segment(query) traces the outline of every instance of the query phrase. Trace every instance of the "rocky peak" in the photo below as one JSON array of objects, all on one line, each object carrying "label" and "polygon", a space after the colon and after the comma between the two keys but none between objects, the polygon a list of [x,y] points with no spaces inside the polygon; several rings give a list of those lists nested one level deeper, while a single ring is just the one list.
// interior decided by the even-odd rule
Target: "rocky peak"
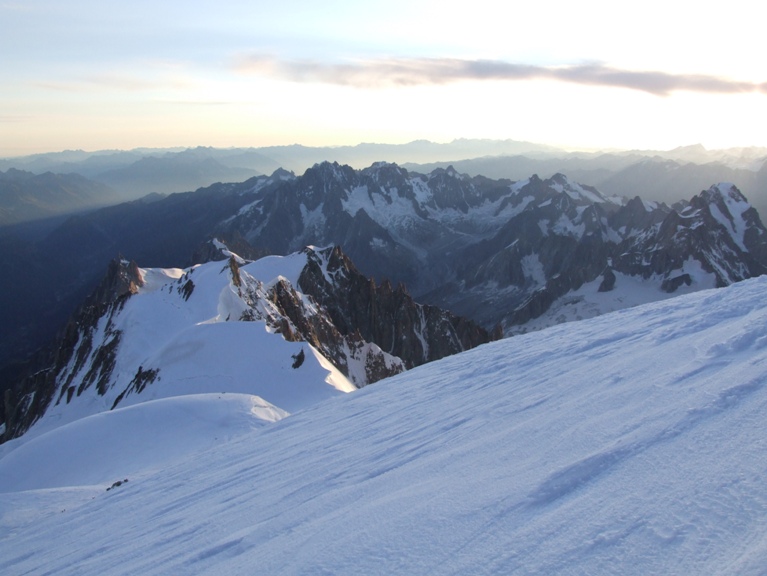
[{"label": "rocky peak", "polygon": [[295,179],[296,175],[291,171],[286,170],[282,168],[277,168],[270,176],[271,181],[286,181]]},{"label": "rocky peak", "polygon": [[355,170],[347,165],[340,165],[336,162],[332,163],[325,161],[308,169],[301,178],[295,181],[300,203],[304,205],[306,210],[310,212],[323,205],[323,213],[331,213],[340,209],[341,201],[348,198],[348,192],[358,184],[359,176]]},{"label": "rocky peak", "polygon": [[671,210],[665,204],[659,203],[649,203],[636,196],[627,202],[609,217],[609,223],[612,228],[618,232],[621,237],[627,237],[639,232],[644,231],[660,224]]},{"label": "rocky peak", "polygon": [[328,313],[342,334],[358,331],[363,339],[374,343],[386,352],[402,359],[408,368],[474,347],[501,336],[498,332],[492,334],[470,321],[435,307],[416,304],[401,283],[394,289],[388,280],[379,285],[360,274],[338,246],[321,250],[313,250],[299,278],[299,286],[304,293],[312,296]]},{"label": "rocky peak", "polygon": [[758,213],[736,186],[730,183],[720,183],[696,195],[690,202],[691,208],[702,210],[707,220],[707,224],[713,226],[718,223],[721,228],[725,230],[731,241],[740,250],[748,253],[760,262],[767,262],[767,233]]},{"label": "rocky peak", "polygon": [[388,187],[392,186],[396,186],[406,181],[409,175],[407,170],[394,163],[384,162],[376,162],[369,167],[362,170],[361,175],[366,176],[379,185]]},{"label": "rocky peak", "polygon": [[[13,425],[6,428],[6,440],[21,434],[42,416],[59,390],[58,401],[69,401],[75,393],[79,396],[88,388],[95,387],[99,395],[104,395],[115,364],[115,354],[121,338],[121,332],[112,327],[112,316],[120,311],[127,298],[138,293],[144,282],[140,269],[136,263],[119,256],[110,262],[106,274],[99,285],[69,321],[54,343],[49,349],[41,351],[35,363],[36,368],[20,382],[15,396],[19,399],[13,409],[12,417]],[[76,385],[71,381],[75,374],[82,371],[83,379]],[[69,369],[68,375],[64,375],[65,369]]]},{"label": "rocky peak", "polygon": [[201,264],[212,261],[217,261],[227,259],[234,253],[246,260],[255,260],[264,256],[268,255],[268,251],[254,248],[243,238],[239,232],[235,230],[233,233],[210,238],[201,244],[194,252],[192,258],[192,262],[196,264]]},{"label": "rocky peak", "polygon": [[[767,272],[767,234],[756,212],[734,186],[720,184],[702,192],[686,203],[682,203],[667,211],[663,208],[664,216],[661,222],[632,237],[626,235],[615,256],[619,271],[648,278],[653,274],[663,278],[663,289],[671,293],[684,284],[691,285],[692,279],[684,264],[690,260],[698,261],[703,270],[714,277],[716,286],[723,286]],[[638,214],[638,201],[631,203]]]},{"label": "rocky peak", "polygon": [[115,301],[125,296],[136,294],[140,287],[144,285],[144,281],[138,266],[135,261],[129,261],[120,256],[110,262],[105,276],[96,290],[90,297],[90,305],[108,304]]},{"label": "rocky peak", "polygon": [[[414,202],[415,196],[413,192],[413,186],[410,180],[411,176],[406,169],[402,168],[396,164],[383,162],[378,162],[360,171],[360,180],[359,184],[366,187],[369,195],[376,194],[382,196],[389,205],[394,201],[392,195],[395,194],[403,198],[407,198]],[[414,205],[414,209],[418,209],[417,205]]]},{"label": "rocky peak", "polygon": [[428,185],[432,192],[435,207],[439,209],[454,209],[466,214],[470,208],[476,206],[482,202],[482,194],[476,187],[473,181],[466,176],[458,173],[451,165],[445,169],[437,168],[428,175]]}]

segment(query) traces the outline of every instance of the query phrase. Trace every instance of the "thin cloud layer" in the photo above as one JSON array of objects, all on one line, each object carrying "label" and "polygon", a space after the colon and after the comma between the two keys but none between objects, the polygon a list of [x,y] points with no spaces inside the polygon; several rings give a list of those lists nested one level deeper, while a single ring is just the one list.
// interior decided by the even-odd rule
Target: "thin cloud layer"
[{"label": "thin cloud layer", "polygon": [[597,64],[550,67],[519,64],[502,61],[429,58],[374,60],[339,64],[332,64],[309,60],[284,60],[262,55],[248,55],[241,58],[236,67],[240,72],[263,74],[303,83],[321,83],[360,87],[405,86],[444,84],[462,81],[504,80],[511,81],[540,79],[553,80],[585,85],[625,88],[665,96],[676,91],[727,94],[754,92],[767,93],[767,83],[753,83],[706,75],[673,74],[664,72],[624,70]]}]

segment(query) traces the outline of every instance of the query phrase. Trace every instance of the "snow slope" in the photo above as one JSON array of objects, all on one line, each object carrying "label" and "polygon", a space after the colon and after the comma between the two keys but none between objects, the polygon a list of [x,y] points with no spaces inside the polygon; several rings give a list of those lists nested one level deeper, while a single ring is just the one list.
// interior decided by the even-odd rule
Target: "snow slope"
[{"label": "snow slope", "polygon": [[68,486],[102,484],[114,481],[117,472],[129,475],[161,469],[190,455],[216,445],[222,440],[234,438],[268,422],[274,422],[288,416],[286,412],[269,404],[256,396],[220,393],[181,396],[146,402],[138,405],[97,414],[81,419],[35,438],[20,446],[0,461],[0,492]]},{"label": "snow slope", "polygon": [[[251,430],[157,470],[147,452],[147,469],[107,492],[110,485],[25,490],[21,483],[0,495],[0,573],[14,574],[764,574],[767,566],[767,347],[767,278],[763,277],[496,342],[420,367],[351,394],[337,396],[272,424]],[[24,470],[30,487],[48,459],[43,453]],[[97,464],[113,462],[112,479],[126,478],[117,454],[106,454]]]},{"label": "snow slope", "polygon": [[[79,388],[106,345],[113,339],[117,340],[115,358],[104,394],[96,394],[92,388],[68,396],[60,391],[44,415],[24,436],[13,442],[21,443],[55,428],[97,413],[146,401],[177,396],[227,392],[257,396],[287,412],[294,412],[321,400],[357,389],[343,374],[306,342],[288,342],[261,318],[248,322],[238,321],[245,311],[269,314],[272,305],[263,295],[262,287],[278,281],[278,271],[295,278],[306,263],[306,254],[295,254],[289,257],[272,257],[245,265],[238,272],[241,288],[232,283],[232,274],[227,261],[212,262],[186,269],[141,269],[145,284],[116,311],[99,318],[91,340],[99,346],[88,350],[87,361],[78,366],[74,354],[60,381],[71,375],[70,389]],[[140,374],[155,371],[156,377],[137,394],[135,383]],[[88,341],[88,337],[80,333],[80,342]],[[306,359],[295,367],[298,356]],[[0,445],[0,456],[8,448]]]}]

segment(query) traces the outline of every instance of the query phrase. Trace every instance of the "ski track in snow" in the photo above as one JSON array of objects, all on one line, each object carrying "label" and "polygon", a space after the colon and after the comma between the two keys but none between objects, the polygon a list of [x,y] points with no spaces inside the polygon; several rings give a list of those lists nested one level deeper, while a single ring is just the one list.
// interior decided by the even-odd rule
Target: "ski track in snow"
[{"label": "ski track in snow", "polygon": [[[0,574],[764,574],[767,563],[767,314],[767,278],[757,278],[722,289],[705,291],[500,341],[413,370],[348,395],[333,398],[284,419],[244,433],[154,471],[149,469],[108,492],[105,484],[0,492]],[[119,454],[114,454],[114,480],[122,479]],[[30,479],[38,471],[28,463]]]}]

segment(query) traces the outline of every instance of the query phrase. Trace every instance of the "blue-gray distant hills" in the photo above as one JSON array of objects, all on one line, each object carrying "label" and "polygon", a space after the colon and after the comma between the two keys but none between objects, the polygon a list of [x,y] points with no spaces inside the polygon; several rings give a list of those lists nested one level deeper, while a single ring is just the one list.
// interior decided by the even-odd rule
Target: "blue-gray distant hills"
[{"label": "blue-gray distant hills", "polygon": [[39,174],[17,169],[11,168],[4,172],[0,172],[0,227],[53,218],[64,215],[113,204],[123,201],[120,195],[107,185],[86,178],[79,174],[55,174],[49,171]]},{"label": "blue-gray distant hills", "polygon": [[451,165],[461,173],[516,180],[535,174],[545,179],[562,172],[575,181],[595,186],[608,195],[634,196],[639,195],[645,199],[671,203],[688,198],[693,191],[705,189],[714,182],[734,182],[760,212],[767,210],[767,149],[753,147],[709,150],[699,145],[681,147],[666,151],[645,150],[585,152],[570,152],[550,146],[515,140],[458,139],[448,143],[437,143],[421,140],[399,145],[364,143],[353,146],[317,147],[298,145],[239,148],[215,148],[211,147],[86,151],[79,150],[49,153],[0,160],[0,171],[12,168],[34,173],[77,174],[108,186],[119,195],[109,203],[135,199],[151,194],[165,194],[190,191],[219,182],[242,181],[254,175],[269,174],[280,168],[300,174],[318,162],[333,161],[360,169],[379,161],[395,162],[410,170],[425,173]]}]

